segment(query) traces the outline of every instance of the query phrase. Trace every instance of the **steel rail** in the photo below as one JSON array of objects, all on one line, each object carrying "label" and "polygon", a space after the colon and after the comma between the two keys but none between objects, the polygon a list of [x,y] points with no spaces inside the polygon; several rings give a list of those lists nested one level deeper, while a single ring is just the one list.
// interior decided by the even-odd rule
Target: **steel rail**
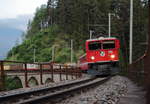
[{"label": "steel rail", "polygon": [[53,93],[51,93],[44,95],[38,96],[32,99],[25,100],[18,103],[16,104],[43,104],[45,101],[50,103],[51,102],[57,101],[57,99],[64,98],[66,98],[64,97],[71,94],[71,96],[73,92],[77,92],[91,88],[92,88],[98,85],[102,84],[108,80],[109,79],[111,78],[109,77],[102,79],[96,79],[87,83],[79,85],[80,86],[74,86],[70,88],[63,90],[57,91]]},{"label": "steel rail", "polygon": [[[63,89],[66,87],[70,87],[76,85],[83,84],[81,83],[86,83],[95,79],[95,77],[91,77],[93,78],[90,78],[78,81],[71,82],[61,85],[50,87],[42,88],[30,91],[27,91],[14,94],[5,95],[0,97],[0,104],[10,104],[7,102],[11,102],[12,103],[13,102],[18,102],[18,100],[23,99],[29,99],[30,97],[30,99],[34,96],[40,95],[38,94],[41,93],[45,93],[52,92],[52,93],[56,91],[56,90]],[[17,98],[17,101],[16,100]]]}]

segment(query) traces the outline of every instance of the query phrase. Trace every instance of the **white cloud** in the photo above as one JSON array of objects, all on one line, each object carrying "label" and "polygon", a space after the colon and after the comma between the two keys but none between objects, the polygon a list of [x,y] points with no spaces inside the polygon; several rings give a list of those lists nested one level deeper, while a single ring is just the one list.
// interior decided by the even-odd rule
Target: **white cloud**
[{"label": "white cloud", "polygon": [[35,12],[36,8],[40,6],[42,4],[46,4],[48,0],[1,0],[0,3],[0,19],[9,18],[15,18],[19,15],[32,14]]},{"label": "white cloud", "polygon": [[10,28],[18,29],[22,31],[26,31],[28,22],[30,20],[32,20],[33,16],[34,15],[22,15],[20,16],[16,17],[18,18],[4,19],[0,19],[0,28],[6,27],[5,28],[7,27]]}]

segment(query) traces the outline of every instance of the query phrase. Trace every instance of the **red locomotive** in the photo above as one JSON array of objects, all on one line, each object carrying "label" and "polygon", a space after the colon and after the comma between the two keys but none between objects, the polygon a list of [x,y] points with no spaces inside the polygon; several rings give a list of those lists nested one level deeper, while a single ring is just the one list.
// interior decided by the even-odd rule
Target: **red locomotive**
[{"label": "red locomotive", "polygon": [[119,63],[119,53],[120,43],[118,39],[116,38],[107,38],[99,37],[101,38],[87,40],[86,43],[86,54],[80,57],[79,62],[79,67],[84,71],[88,71],[89,74],[96,75],[100,75],[109,74],[113,73],[114,70],[114,72],[118,69]]}]

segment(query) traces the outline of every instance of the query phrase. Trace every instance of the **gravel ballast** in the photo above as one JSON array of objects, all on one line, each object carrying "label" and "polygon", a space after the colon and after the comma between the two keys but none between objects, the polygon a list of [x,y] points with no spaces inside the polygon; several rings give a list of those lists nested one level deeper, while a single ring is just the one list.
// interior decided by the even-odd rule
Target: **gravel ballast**
[{"label": "gravel ballast", "polygon": [[[95,88],[85,92],[81,92],[81,94],[75,95],[74,96],[62,101],[56,104],[145,104],[144,95],[144,93],[137,94],[137,92],[140,92],[140,88],[139,88],[131,82],[128,78],[120,76],[115,76],[110,79],[110,80],[103,84]],[[139,98],[131,102],[130,100],[133,96],[135,99],[134,94]],[[136,100],[140,100],[140,101],[142,103],[137,103],[138,101]],[[136,92],[135,92],[133,92],[133,90],[135,91],[135,87],[136,88]],[[131,95],[130,97],[131,93],[129,92],[132,92],[132,97]],[[141,101],[141,100],[142,98],[144,100]],[[129,98],[126,97],[129,96],[130,96]]]}]

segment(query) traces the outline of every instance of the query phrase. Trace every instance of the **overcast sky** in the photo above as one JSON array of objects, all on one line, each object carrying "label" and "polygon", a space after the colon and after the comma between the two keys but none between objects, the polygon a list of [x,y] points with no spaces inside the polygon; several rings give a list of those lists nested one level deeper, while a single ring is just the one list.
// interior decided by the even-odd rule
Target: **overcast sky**
[{"label": "overcast sky", "polygon": [[48,0],[1,0],[0,3],[0,19],[12,18],[16,18],[18,15],[22,15],[33,14],[35,12],[36,8],[40,6],[42,4],[46,4]]},{"label": "overcast sky", "polygon": [[46,4],[48,0],[0,0],[0,60],[4,59],[6,56],[8,51],[15,45],[16,41],[16,40],[21,39],[21,36],[24,31],[26,31],[27,26],[29,19],[32,19],[36,10],[36,8],[41,6],[42,4]]}]

